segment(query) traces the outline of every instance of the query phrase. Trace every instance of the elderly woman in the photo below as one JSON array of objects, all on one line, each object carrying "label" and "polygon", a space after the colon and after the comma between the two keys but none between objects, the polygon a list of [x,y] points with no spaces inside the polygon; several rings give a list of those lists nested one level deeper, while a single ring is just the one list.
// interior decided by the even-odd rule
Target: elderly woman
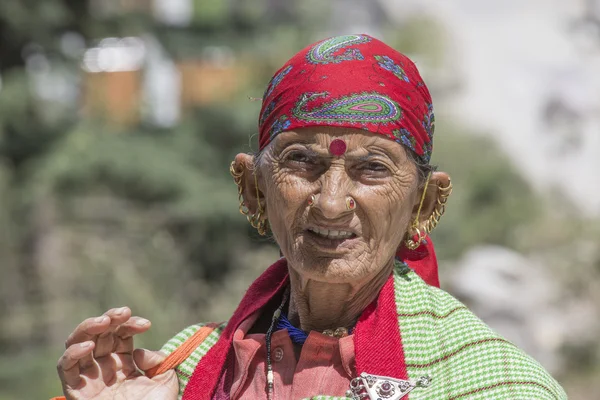
[{"label": "elderly woman", "polygon": [[128,308],[115,309],[81,323],[68,339],[58,369],[66,399],[379,399],[567,399],[561,387],[538,363],[492,331],[453,297],[437,288],[437,265],[429,234],[442,216],[451,188],[450,177],[430,166],[434,121],[430,94],[414,64],[406,57],[368,35],[348,35],[323,40],[299,52],[276,73],[265,91],[259,122],[259,154],[239,154],[232,163],[231,172],[239,190],[240,210],[261,234],[271,233],[283,255],[252,284],[228,323],[195,325],[184,330],[157,352],[133,348],[133,336],[148,330],[150,322],[132,315]]}]

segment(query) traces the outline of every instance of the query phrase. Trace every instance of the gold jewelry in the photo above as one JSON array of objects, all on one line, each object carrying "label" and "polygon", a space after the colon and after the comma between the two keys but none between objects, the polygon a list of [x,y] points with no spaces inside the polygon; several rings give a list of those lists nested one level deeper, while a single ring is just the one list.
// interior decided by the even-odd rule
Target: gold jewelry
[{"label": "gold jewelry", "polygon": [[451,181],[450,181],[447,187],[438,187],[439,194],[436,203],[436,207],[431,215],[425,223],[425,228],[423,228],[427,230],[427,233],[431,233],[435,229],[444,213],[445,213],[446,203],[448,199],[452,192],[453,188]]},{"label": "gold jewelry", "polygon": [[408,249],[413,250],[417,249],[425,239],[436,227],[445,211],[445,208],[448,197],[451,195],[453,187],[451,181],[449,183],[447,187],[438,187],[438,196],[435,207],[430,217],[424,222],[423,226],[420,227],[419,220],[431,174],[429,172],[416,217],[411,226],[411,231],[417,232],[416,234],[406,239],[405,244]]},{"label": "gold jewelry", "polygon": [[351,211],[355,209],[356,207],[356,202],[351,196],[347,196],[346,199],[346,207],[348,211]]},{"label": "gold jewelry", "polygon": [[256,190],[257,194],[258,208],[256,214],[251,214],[243,199],[243,193],[242,182],[244,171],[235,171],[235,161],[232,161],[230,165],[230,172],[238,188],[239,210],[241,214],[245,215],[248,221],[258,232],[262,236],[266,235],[268,228],[268,221],[266,217],[263,218],[263,211],[262,205],[259,200],[259,191],[256,173],[255,175],[254,173]]},{"label": "gold jewelry", "polygon": [[345,337],[349,335],[348,330],[347,328],[343,327],[338,327],[336,330],[328,329],[322,332],[322,334],[328,336],[332,337],[341,338]]},{"label": "gold jewelry", "polygon": [[242,184],[242,180],[244,172],[243,170],[237,171],[235,169],[235,161],[231,161],[230,168],[229,170],[238,188],[239,211],[242,215],[249,216],[249,209],[247,208],[243,199],[242,190],[243,192]]}]

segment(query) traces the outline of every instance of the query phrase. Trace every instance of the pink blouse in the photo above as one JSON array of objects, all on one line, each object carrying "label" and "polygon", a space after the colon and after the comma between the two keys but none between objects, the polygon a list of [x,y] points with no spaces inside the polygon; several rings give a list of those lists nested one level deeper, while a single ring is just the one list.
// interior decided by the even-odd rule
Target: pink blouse
[{"label": "pink blouse", "polygon": [[[319,395],[344,396],[355,371],[354,344],[352,335],[339,339],[311,331],[297,359],[294,350],[294,346],[285,329],[273,333],[271,339],[271,357],[274,376],[274,399],[301,399]],[[233,345],[235,356],[235,364],[233,382],[230,395],[232,400],[266,399],[266,351],[265,334],[246,334],[258,318],[258,313],[243,322],[234,334]]]}]

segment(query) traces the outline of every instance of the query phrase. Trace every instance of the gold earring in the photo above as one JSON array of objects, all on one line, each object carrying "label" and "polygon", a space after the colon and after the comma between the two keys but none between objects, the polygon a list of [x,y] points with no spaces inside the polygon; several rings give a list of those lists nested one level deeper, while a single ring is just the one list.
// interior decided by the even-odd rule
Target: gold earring
[{"label": "gold earring", "polygon": [[445,212],[446,207],[446,203],[448,199],[452,192],[453,188],[451,181],[450,181],[447,187],[438,187],[439,194],[436,202],[436,206],[432,214],[428,219],[425,224],[425,228],[429,234],[436,228],[441,218]]},{"label": "gold earring", "polygon": [[257,194],[258,208],[257,212],[255,214],[251,214],[243,199],[243,195],[242,180],[244,172],[243,170],[237,171],[235,169],[235,161],[232,161],[230,165],[230,172],[238,188],[239,210],[241,214],[245,215],[248,221],[258,232],[262,236],[266,235],[268,228],[268,220],[263,215],[264,209],[263,211],[262,205],[259,200],[259,192],[256,173],[254,175]]},{"label": "gold earring", "polygon": [[[425,231],[421,231],[419,227],[413,227],[412,229],[416,231],[415,235],[406,239],[405,242],[406,247],[410,249],[411,250],[416,250],[421,244],[425,239],[426,235]],[[416,241],[415,239],[416,236]]]},{"label": "gold earring", "polygon": [[249,222],[258,232],[262,236],[266,236],[269,225],[266,216],[263,216],[263,210],[259,209],[256,214],[248,215],[247,218]]},{"label": "gold earring", "polygon": [[230,168],[229,170],[234,180],[234,181],[238,188],[239,211],[242,215],[249,216],[249,210],[246,206],[243,199],[242,190],[243,192],[242,186],[243,170],[237,171],[235,169],[235,161],[231,161]]},{"label": "gold earring", "polygon": [[419,219],[431,174],[429,173],[422,196],[417,215],[411,226],[411,230],[415,232],[415,235],[408,237],[405,241],[406,247],[411,250],[416,250],[430,233],[435,229],[444,213],[447,200],[451,194],[453,187],[450,180],[448,187],[438,187],[438,197],[436,201],[436,205],[431,216],[425,222],[420,228]]}]

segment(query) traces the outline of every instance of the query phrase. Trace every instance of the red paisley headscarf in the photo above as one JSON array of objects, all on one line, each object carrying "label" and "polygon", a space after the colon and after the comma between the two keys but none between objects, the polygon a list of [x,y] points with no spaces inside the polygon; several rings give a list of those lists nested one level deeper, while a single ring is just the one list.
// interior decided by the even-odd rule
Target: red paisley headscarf
[{"label": "red paisley headscarf", "polygon": [[[426,165],[430,163],[434,129],[434,116],[431,96],[414,63],[408,58],[379,40],[364,34],[332,37],[310,45],[298,53],[276,72],[265,90],[259,121],[259,146],[261,150],[279,133],[304,127],[317,126],[335,126],[357,128],[383,135],[403,145],[415,154],[420,163]],[[401,246],[397,256],[403,260],[412,261],[411,266],[431,285],[439,286],[437,264],[431,240],[427,239],[421,247],[413,252]]]},{"label": "red paisley headscarf", "polygon": [[265,90],[259,121],[259,145],[262,150],[279,132],[312,126],[336,126],[358,128],[384,135],[402,144],[415,153],[423,164],[428,164],[431,156],[434,127],[434,117],[431,96],[414,63],[405,56],[378,40],[366,35],[349,35],[330,38],[309,46],[295,55],[275,75]]}]

